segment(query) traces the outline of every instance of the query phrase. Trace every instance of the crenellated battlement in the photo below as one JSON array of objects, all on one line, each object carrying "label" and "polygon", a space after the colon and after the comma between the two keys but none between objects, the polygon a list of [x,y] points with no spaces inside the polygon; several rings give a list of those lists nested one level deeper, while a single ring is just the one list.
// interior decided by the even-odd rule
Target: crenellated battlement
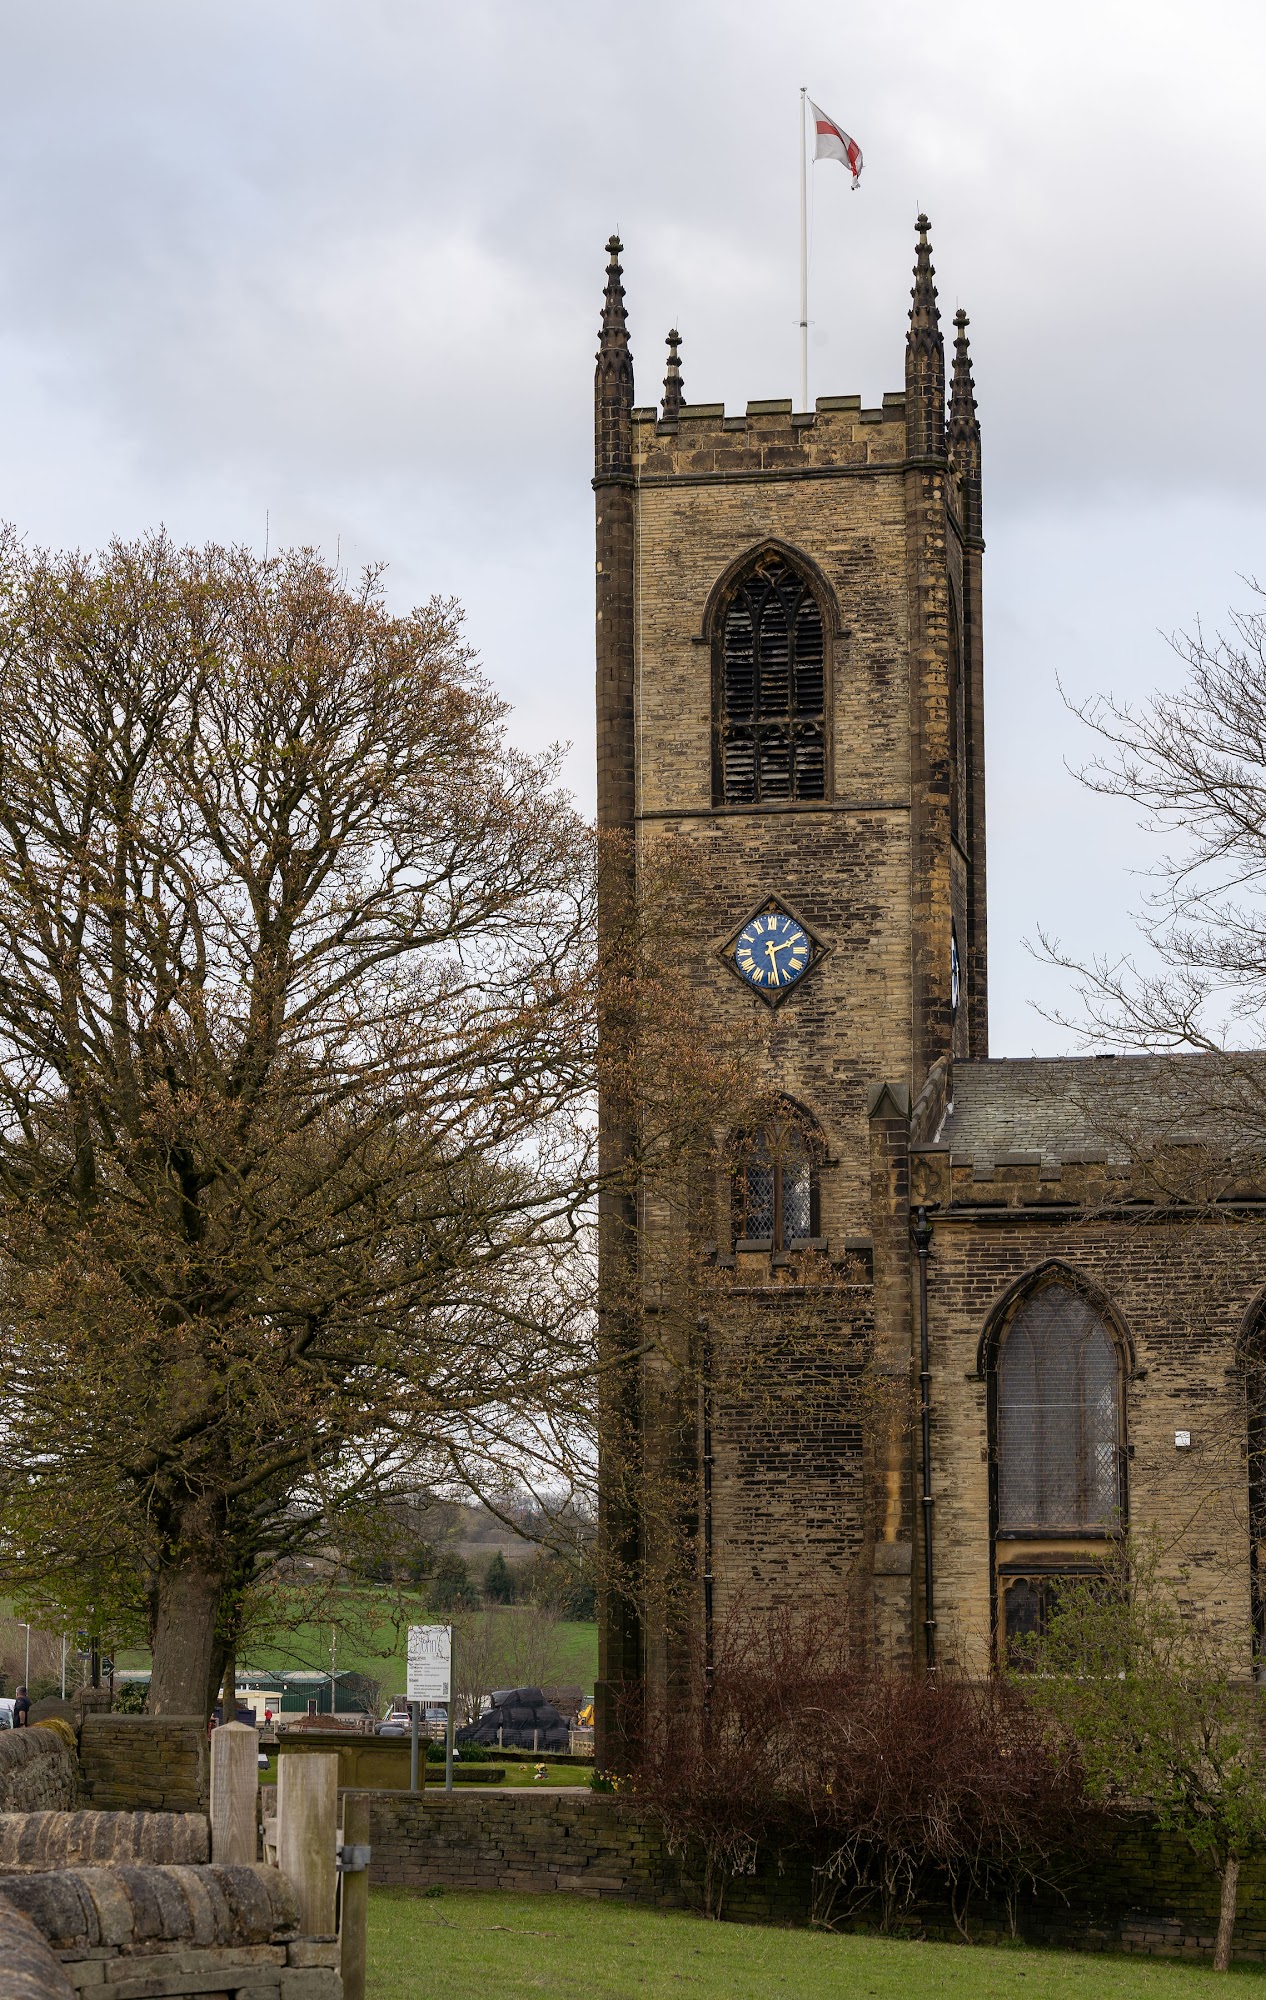
[{"label": "crenellated battlement", "polygon": [[[1006,1209],[1027,1210],[1043,1208],[1083,1211],[1128,1208],[1141,1213],[1190,1207],[1190,1201],[1166,1196],[1153,1168],[1110,1157],[1103,1147],[1068,1148],[1058,1157],[1042,1152],[999,1152],[993,1157],[957,1155],[944,1143],[910,1148],[910,1203],[944,1213]],[[1223,1209],[1266,1202],[1266,1180],[1258,1175],[1228,1179],[1209,1194]],[[1199,1183],[1200,1158],[1193,1156],[1190,1171],[1173,1175],[1177,1185],[1195,1188]]]},{"label": "crenellated battlement", "polygon": [[885,395],[881,407],[864,409],[860,396],[820,397],[811,412],[795,412],[791,399],[749,401],[743,413],[730,415],[722,403],[684,405],[676,416],[665,419],[655,407],[633,409],[633,467],[639,484],[654,485],[657,481],[846,474],[876,467],[899,469],[906,459],[905,396],[898,393]]}]

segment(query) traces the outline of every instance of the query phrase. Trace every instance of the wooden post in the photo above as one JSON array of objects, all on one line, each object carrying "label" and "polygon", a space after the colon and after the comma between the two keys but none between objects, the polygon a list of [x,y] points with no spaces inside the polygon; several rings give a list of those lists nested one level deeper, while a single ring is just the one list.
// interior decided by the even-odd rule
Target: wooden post
[{"label": "wooden post", "polygon": [[278,1866],[295,1888],[303,1936],[331,1937],[336,1934],[336,1851],[339,1760],[337,1754],[295,1754],[278,1756]]},{"label": "wooden post", "polygon": [[[343,1807],[343,1839],[345,1863],[341,1889],[340,1965],[344,2000],[365,2000],[367,1957],[369,1810],[368,1796],[346,1793]],[[364,1850],[364,1857],[352,1851]]]},{"label": "wooden post", "polygon": [[210,1790],[211,1860],[217,1864],[253,1864],[257,1858],[258,1730],[244,1724],[224,1723],[212,1732],[210,1750]]}]

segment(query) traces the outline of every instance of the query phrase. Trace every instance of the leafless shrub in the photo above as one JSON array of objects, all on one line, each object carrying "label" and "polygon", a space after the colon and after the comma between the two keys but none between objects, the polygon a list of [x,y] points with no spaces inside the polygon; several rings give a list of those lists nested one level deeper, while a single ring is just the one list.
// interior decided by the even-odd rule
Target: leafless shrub
[{"label": "leafless shrub", "polygon": [[943,1893],[964,1939],[970,1900],[983,1894],[1004,1897],[1013,1931],[1019,1892],[1050,1879],[1054,1858],[1075,1830],[1083,1799],[1078,1761],[1067,1740],[1029,1708],[1020,1690],[995,1683],[975,1685],[914,1673],[883,1673],[851,1655],[835,1620],[782,1616],[734,1623],[721,1638],[702,1706],[649,1736],[630,1785],[639,1805],[657,1819],[708,1915],[720,1916],[729,1880],[755,1870],[762,1850],[783,1864],[797,1854],[811,1866],[814,1921],[827,1925],[876,1909],[886,1930],[925,1897]]}]

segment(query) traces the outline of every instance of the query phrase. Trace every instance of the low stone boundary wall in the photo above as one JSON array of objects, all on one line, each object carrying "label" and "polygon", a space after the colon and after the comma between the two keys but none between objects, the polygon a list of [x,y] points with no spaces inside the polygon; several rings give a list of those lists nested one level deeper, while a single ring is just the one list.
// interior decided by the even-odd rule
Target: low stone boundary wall
[{"label": "low stone boundary wall", "polygon": [[207,1812],[209,1803],[209,1769],[207,1729],[199,1718],[157,1717],[115,1714],[88,1714],[84,1719],[78,1745],[86,1803],[99,1810],[142,1810],[175,1813]]},{"label": "low stone boundary wall", "polygon": [[567,1891],[672,1905],[683,1901],[661,1834],[622,1809],[615,1798],[581,1793],[575,1797],[449,1795],[435,1789],[418,1796],[370,1792],[371,1883],[415,1887],[440,1886],[486,1890]]},{"label": "low stone boundary wall", "polygon": [[[611,1796],[451,1795],[435,1790],[418,1797],[378,1792],[370,1797],[371,1883],[407,1887],[573,1893],[673,1906],[694,1900],[661,1830],[625,1802]],[[1108,1819],[1088,1831],[1083,1850],[1056,1870],[1060,1889],[1021,1897],[1016,1912],[1019,1933],[1028,1943],[1195,1958],[1211,1955],[1217,1919],[1218,1885],[1211,1871],[1181,1842],[1139,1819]],[[732,1878],[725,1888],[724,1915],[739,1921],[806,1923],[810,1915],[811,1879],[805,1856],[763,1852],[753,1875]],[[1236,1958],[1266,1961],[1266,1853],[1247,1858],[1241,1872]],[[948,1905],[929,1901],[910,1910],[905,1925],[932,1937],[956,1936]],[[981,1941],[1009,1936],[1008,1912],[979,1903],[971,1913],[971,1930]]]},{"label": "low stone boundary wall", "polygon": [[200,1814],[87,1811],[0,1813],[0,1867],[49,1868],[114,1861],[131,1861],[191,1865],[204,1864],[210,1860],[209,1822]]},{"label": "low stone boundary wall", "polygon": [[0,1732],[0,1813],[71,1809],[80,1803],[81,1793],[79,1767],[70,1733],[61,1729],[38,1726]]},{"label": "low stone boundary wall", "polygon": [[[298,1913],[291,1885],[277,1870],[260,1865],[181,1867],[140,1865],[35,1872],[0,1871],[0,1921],[30,1948],[29,1934],[13,1924],[12,1912],[30,1923],[54,1955],[64,1986],[32,1986],[32,1996],[66,1994],[100,2000],[165,2000],[192,1995],[234,1996],[234,2000],[342,2000],[335,1941],[298,1938]],[[5,1999],[21,1989],[0,1982]],[[0,1958],[0,1980],[8,1978],[7,1968]]]},{"label": "low stone boundary wall", "polygon": [[77,2000],[76,1991],[44,1938],[29,1918],[0,1899],[0,1991],[7,2000]]}]

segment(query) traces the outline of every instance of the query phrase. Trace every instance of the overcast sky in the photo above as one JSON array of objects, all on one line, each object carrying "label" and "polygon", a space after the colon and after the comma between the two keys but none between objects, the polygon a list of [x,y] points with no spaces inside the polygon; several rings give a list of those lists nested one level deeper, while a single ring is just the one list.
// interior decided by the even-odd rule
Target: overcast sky
[{"label": "overcast sky", "polygon": [[644,0],[614,10],[581,0],[39,0],[4,0],[0,91],[0,511],[40,543],[89,545],[162,522],[183,538],[318,543],[350,564],[385,559],[393,602],[457,593],[489,675],[514,703],[520,740],[571,742],[570,779],[592,800],[591,381],[606,235],[621,230],[639,402],[656,400],[669,323],[682,327],[686,395],[697,402],[791,395],[796,385],[797,91],[801,83],[865,148],[861,192],[830,162],[814,168],[811,395],[899,389],[916,208],[930,213],[942,310],[969,310],[984,438],[993,1045],[996,1053],[1053,1052],[1066,1042],[1031,1009],[1047,980],[1022,947],[1039,923],[1085,951],[1122,942],[1149,849],[1120,810],[1087,798],[1064,767],[1085,752],[1057,691],[1141,693],[1176,676],[1161,634],[1247,601],[1241,577],[1266,568],[1262,95],[1266,8],[1243,0],[1066,0],[1058,9],[979,0],[970,8],[888,0]]}]

